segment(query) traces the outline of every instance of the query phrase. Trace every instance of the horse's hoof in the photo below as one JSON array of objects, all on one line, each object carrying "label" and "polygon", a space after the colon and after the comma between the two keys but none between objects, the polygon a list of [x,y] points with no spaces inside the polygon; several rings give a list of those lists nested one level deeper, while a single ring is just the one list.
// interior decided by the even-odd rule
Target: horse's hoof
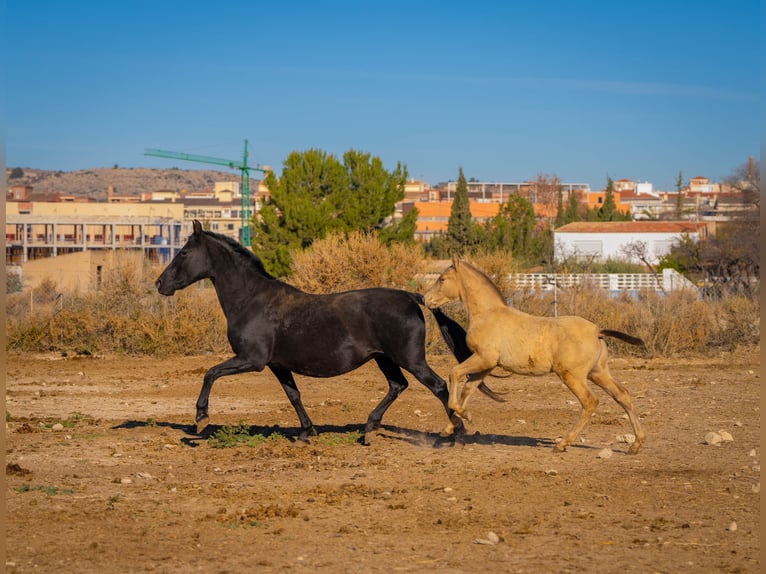
[{"label": "horse's hoof", "polygon": [[633,455],[637,454],[639,450],[641,445],[638,445],[634,442],[630,447],[627,452],[627,454],[629,454]]},{"label": "horse's hoof", "polygon": [[205,416],[205,418],[199,420],[196,424],[196,432],[197,434],[201,434],[203,430],[207,427],[209,422],[209,418]]}]

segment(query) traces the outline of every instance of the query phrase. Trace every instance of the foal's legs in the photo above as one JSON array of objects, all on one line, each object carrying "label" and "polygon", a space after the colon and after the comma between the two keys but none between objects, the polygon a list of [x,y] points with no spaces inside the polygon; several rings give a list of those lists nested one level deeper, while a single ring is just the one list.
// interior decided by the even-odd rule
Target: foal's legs
[{"label": "foal's legs", "polygon": [[628,453],[633,454],[637,453],[645,440],[645,434],[635,410],[629,393],[625,387],[613,379],[606,363],[606,351],[604,348],[601,359],[593,370],[589,373],[588,378],[607,392],[624,410],[628,416],[634,432],[635,440],[629,448]]},{"label": "foal's legs", "polygon": [[308,442],[308,436],[317,434],[312,422],[306,412],[301,400],[300,394],[291,371],[279,368],[269,365],[269,367],[277,378],[286,394],[298,417],[301,425],[301,430],[299,436],[300,441]]},{"label": "foal's legs", "polygon": [[198,435],[207,425],[209,420],[208,413],[209,396],[214,382],[222,376],[237,374],[257,370],[261,370],[256,367],[248,360],[239,356],[235,356],[219,364],[214,366],[207,371],[204,377],[202,387],[196,405],[196,428]]},{"label": "foal's legs", "polygon": [[557,373],[562,380],[571,391],[575,394],[582,406],[580,417],[575,425],[566,435],[563,439],[554,446],[554,451],[558,452],[562,452],[571,444],[575,441],[577,437],[589,420],[599,403],[598,398],[589,387],[586,378],[583,374],[574,374],[570,372]]},{"label": "foal's legs", "polygon": [[440,400],[444,407],[449,419],[447,426],[440,433],[441,437],[451,437],[459,439],[465,434],[465,427],[463,421],[454,412],[449,406],[449,394],[447,385],[443,379],[427,364],[423,356],[419,360],[407,362],[403,366],[421,383],[427,388]]},{"label": "foal's legs", "polygon": [[467,409],[468,401],[479,385],[490,372],[493,369],[487,369],[487,370],[477,373],[470,374],[461,392],[460,405],[461,413],[458,413],[461,417],[470,422],[471,418],[470,412]]},{"label": "foal's legs", "polygon": [[[465,409],[468,399],[488,373],[497,365],[497,361],[492,357],[481,356],[477,353],[472,355],[467,359],[454,367],[449,376],[449,399],[448,406],[458,417],[462,426],[462,419],[470,420],[470,416]],[[440,434],[447,437],[452,430],[454,422],[450,415],[450,422]],[[458,398],[458,388],[461,381],[466,380],[467,377],[468,381],[461,393],[460,402]]]}]

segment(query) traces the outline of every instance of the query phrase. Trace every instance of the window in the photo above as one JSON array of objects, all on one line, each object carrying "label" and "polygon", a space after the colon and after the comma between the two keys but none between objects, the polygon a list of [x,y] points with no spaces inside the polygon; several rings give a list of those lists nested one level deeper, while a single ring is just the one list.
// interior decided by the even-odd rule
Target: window
[{"label": "window", "polygon": [[573,243],[575,251],[578,255],[590,255],[601,256],[603,253],[603,245],[601,240],[575,240]]}]

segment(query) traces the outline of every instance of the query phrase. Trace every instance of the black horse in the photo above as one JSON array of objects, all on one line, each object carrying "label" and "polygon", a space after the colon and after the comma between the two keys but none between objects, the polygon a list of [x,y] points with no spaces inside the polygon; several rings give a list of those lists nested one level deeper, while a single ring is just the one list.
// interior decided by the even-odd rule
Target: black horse
[{"label": "black horse", "polygon": [[[210,278],[227,321],[227,336],[235,356],[207,370],[196,406],[197,433],[201,432],[208,423],[208,402],[212,385],[219,377],[269,368],[277,378],[296,412],[301,424],[300,439],[305,441],[316,432],[303,406],[293,373],[314,377],[330,377],[349,372],[373,358],[389,382],[389,391],[368,417],[363,442],[368,445],[372,431],[379,428],[384,414],[408,383],[401,369],[407,370],[442,402],[458,436],[465,432],[462,420],[448,408],[448,389],[445,382],[428,365],[425,358],[425,320],[420,307],[423,303],[423,295],[390,288],[373,288],[321,295],[306,293],[271,276],[257,256],[230,238],[204,230],[198,220],[193,220],[193,234],[156,281],[157,290],[167,297],[201,279]],[[438,310],[432,310],[442,334],[459,362],[472,354],[465,342],[465,331],[461,326]],[[480,389],[495,400],[504,400],[482,384]]]}]

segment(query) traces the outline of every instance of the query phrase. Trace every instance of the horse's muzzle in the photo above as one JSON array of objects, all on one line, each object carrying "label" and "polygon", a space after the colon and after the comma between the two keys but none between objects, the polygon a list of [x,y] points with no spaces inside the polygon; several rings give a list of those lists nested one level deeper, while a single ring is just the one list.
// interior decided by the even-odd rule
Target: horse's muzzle
[{"label": "horse's muzzle", "polygon": [[160,294],[167,296],[174,295],[175,289],[169,288],[163,284],[163,282],[158,278],[155,282],[155,286]]}]

